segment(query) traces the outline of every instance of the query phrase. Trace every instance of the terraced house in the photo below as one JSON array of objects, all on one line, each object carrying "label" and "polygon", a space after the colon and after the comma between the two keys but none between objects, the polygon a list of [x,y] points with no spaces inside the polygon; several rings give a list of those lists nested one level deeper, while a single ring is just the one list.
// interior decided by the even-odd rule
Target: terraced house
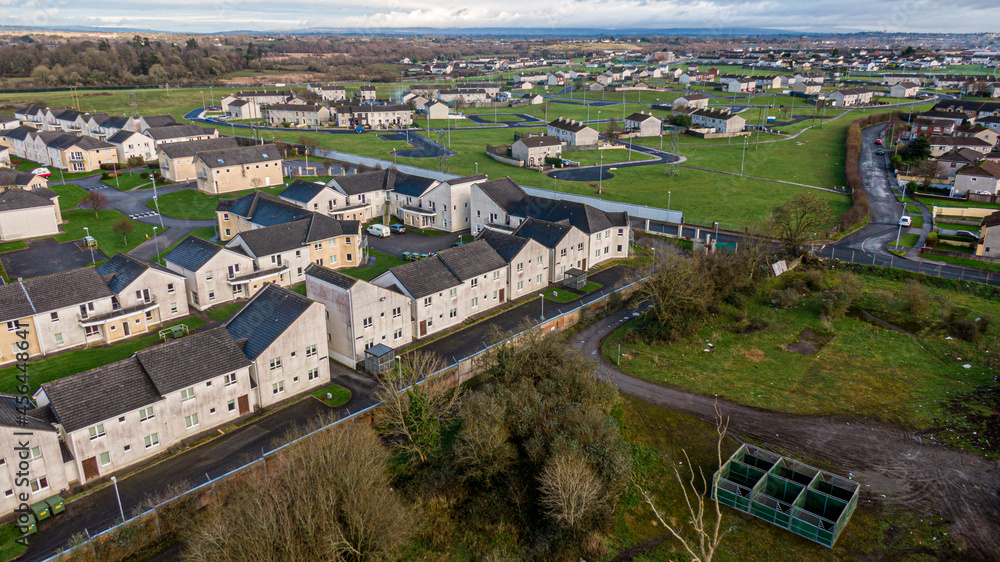
[{"label": "terraced house", "polygon": [[243,252],[226,248],[189,235],[164,257],[164,263],[167,269],[183,276],[185,280],[184,285],[188,304],[198,310],[205,310],[213,306],[252,296],[267,282],[277,282],[277,272],[270,276],[254,269],[254,260]]},{"label": "terraced house", "polygon": [[255,192],[237,199],[221,199],[217,205],[216,212],[220,237],[221,241],[228,241],[241,232],[282,224],[309,216],[310,211],[271,195],[263,192]]},{"label": "terraced house", "polygon": [[217,138],[219,135],[217,130],[213,128],[204,128],[197,125],[188,124],[186,125],[173,125],[161,127],[153,127],[145,129],[143,133],[152,139],[157,147],[164,144],[180,142],[185,142]]},{"label": "terraced house", "polygon": [[[57,429],[52,423],[53,419],[50,407],[32,408],[23,417],[19,410],[21,397],[0,392],[0,463],[0,491],[4,492],[0,498],[0,515],[5,516],[12,513],[20,504],[18,494],[29,493],[28,505],[34,504],[69,487],[70,480],[76,480],[76,466],[72,455],[61,440]],[[16,447],[25,440],[23,434],[27,431],[31,432],[28,451],[28,457],[30,476],[27,484],[17,485],[20,457]],[[67,474],[75,476],[68,479]]]},{"label": "terraced house", "polygon": [[196,172],[194,164],[194,156],[199,152],[226,149],[237,148],[238,144],[234,137],[219,137],[205,140],[162,144],[156,150],[157,158],[162,175],[169,180],[176,182],[192,180],[196,178]]},{"label": "terraced house", "polygon": [[277,146],[270,144],[197,152],[193,158],[198,189],[206,193],[219,194],[269,187],[283,183],[283,174],[281,153]]},{"label": "terraced house", "polygon": [[295,104],[275,104],[266,107],[265,111],[268,124],[272,126],[309,127],[318,127],[326,125],[331,119],[331,109],[325,106],[307,104],[303,105]]}]

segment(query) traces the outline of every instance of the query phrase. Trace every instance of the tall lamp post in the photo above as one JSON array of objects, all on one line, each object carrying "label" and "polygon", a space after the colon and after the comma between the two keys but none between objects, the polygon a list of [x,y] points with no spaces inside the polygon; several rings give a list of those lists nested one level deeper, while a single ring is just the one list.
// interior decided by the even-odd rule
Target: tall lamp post
[{"label": "tall lamp post", "polygon": [[541,314],[540,318],[543,322],[545,320],[544,309],[544,293],[540,293],[539,296],[541,300]]},{"label": "tall lamp post", "polygon": [[114,487],[122,521],[123,522],[125,521],[125,517],[122,505],[118,488],[117,483],[117,479],[115,476],[111,476],[111,481]]},{"label": "tall lamp post", "polygon": [[671,196],[671,191],[668,191],[668,202],[667,209],[669,212],[671,203],[670,204]]},{"label": "tall lamp post", "polygon": [[156,255],[159,256],[158,244],[157,233],[158,227],[153,226],[153,237],[154,243],[156,250]]},{"label": "tall lamp post", "polygon": [[[97,263],[94,256],[93,247],[89,240],[88,239],[87,244],[90,250],[91,256],[91,264]],[[85,226],[84,229],[86,233],[86,237],[90,239],[90,235],[89,228]]]}]

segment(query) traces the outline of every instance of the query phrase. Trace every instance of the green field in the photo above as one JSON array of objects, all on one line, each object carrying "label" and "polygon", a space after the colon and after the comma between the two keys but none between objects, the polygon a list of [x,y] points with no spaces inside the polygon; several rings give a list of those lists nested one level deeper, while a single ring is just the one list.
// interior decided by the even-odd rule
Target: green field
[{"label": "green field", "polygon": [[55,236],[59,242],[65,242],[82,239],[87,233],[84,228],[89,228],[89,234],[95,238],[101,251],[110,258],[118,253],[127,253],[149,239],[153,233],[153,226],[131,220],[133,231],[127,235],[127,245],[122,236],[111,231],[112,225],[125,215],[117,211],[107,209],[99,211],[99,218],[95,219],[94,212],[88,209],[73,209],[63,211],[62,215],[66,223],[60,226],[65,233]]},{"label": "green field", "polygon": [[60,209],[64,212],[78,207],[86,195],[87,191],[74,184],[61,184],[59,185],[49,185],[48,188],[59,195],[59,199]]},{"label": "green field", "polygon": [[[614,360],[618,342],[622,343],[621,369],[629,374],[668,386],[719,397],[745,405],[792,414],[862,416],[910,428],[927,429],[934,418],[945,418],[944,403],[949,397],[972,391],[977,384],[987,384],[993,376],[990,352],[1000,341],[1000,331],[994,325],[973,344],[950,336],[939,324],[943,311],[959,307],[969,310],[968,317],[1000,317],[1000,307],[995,301],[949,290],[928,288],[932,296],[925,316],[917,317],[906,308],[903,283],[865,275],[859,277],[864,286],[859,306],[886,322],[894,323],[910,333],[892,330],[852,313],[826,325],[819,319],[823,292],[803,297],[798,304],[784,311],[771,306],[769,295],[753,298],[746,310],[747,318],[764,320],[766,329],[749,333],[738,333],[737,326],[743,324],[727,314],[717,315],[703,325],[697,337],[670,345],[650,345],[622,339],[631,325],[618,329],[604,344],[604,354]],[[785,349],[798,341],[804,327],[829,340],[809,356]],[[769,282],[764,291],[799,278],[793,276]],[[714,344],[712,352],[703,352],[708,341]]]},{"label": "green field", "polygon": [[401,258],[372,249],[369,249],[369,255],[376,258],[374,266],[339,270],[343,274],[367,281],[371,280],[393,267],[407,263]]},{"label": "green field", "polygon": [[563,151],[562,157],[567,160],[579,162],[581,166],[586,166],[602,164],[611,164],[625,162],[634,162],[654,159],[654,157],[636,151],[632,151],[625,149],[585,150],[586,151],[570,150]]},{"label": "green field", "polygon": [[232,316],[246,303],[241,301],[239,302],[235,302],[214,307],[205,313],[208,317],[215,321],[221,321],[226,320]]},{"label": "green field", "polygon": [[[187,189],[158,196],[159,212],[165,216],[182,219],[203,220],[216,219],[215,210],[220,199],[229,198],[238,198],[248,194],[253,191],[238,192],[219,195],[209,195],[195,189]],[[282,185],[277,187],[260,189],[260,191],[273,195],[279,195],[286,187]],[[156,205],[152,200],[145,205],[152,210],[156,210]]]},{"label": "green field", "polygon": [[[313,392],[310,394],[329,406],[334,408],[339,407],[347,403],[351,397],[351,391],[339,385],[334,384],[327,387]],[[328,393],[332,396],[330,399],[325,398]]]},{"label": "green field", "polygon": [[131,172],[125,172],[116,177],[105,180],[102,180],[103,183],[113,188],[123,191],[128,191],[138,186],[151,183],[151,179],[140,177],[139,173]]}]

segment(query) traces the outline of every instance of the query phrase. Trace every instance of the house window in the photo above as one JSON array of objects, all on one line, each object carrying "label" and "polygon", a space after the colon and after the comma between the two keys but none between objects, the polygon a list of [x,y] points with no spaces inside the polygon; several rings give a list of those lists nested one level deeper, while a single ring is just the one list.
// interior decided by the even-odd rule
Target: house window
[{"label": "house window", "polygon": [[295,253],[295,257],[297,258],[301,258],[301,250],[296,250]]},{"label": "house window", "polygon": [[306,358],[315,357],[317,354],[317,347],[316,345],[312,345],[306,348]]},{"label": "house window", "polygon": [[64,342],[63,337],[61,333],[57,333],[53,336],[56,344],[60,346],[64,344]]},{"label": "house window", "polygon": [[18,327],[17,322],[18,321],[8,321],[7,324],[7,328],[9,332],[11,332],[16,331]]},{"label": "house window", "polygon": [[453,288],[449,290],[449,298],[457,298],[457,288]]},{"label": "house window", "polygon": [[155,418],[152,405],[147,407],[140,410],[140,421],[143,422]]},{"label": "house window", "polygon": [[394,307],[392,311],[392,318],[399,318],[401,315],[401,307]]},{"label": "house window", "polygon": [[28,460],[30,464],[36,461],[41,459],[42,455],[39,447],[32,447],[29,452],[29,458]]},{"label": "house window", "polygon": [[478,279],[472,279],[470,284],[472,288],[477,288],[478,286]]},{"label": "house window", "polygon": [[475,297],[471,299],[471,308],[476,308],[478,305],[478,297]]},{"label": "house window", "polygon": [[110,456],[109,452],[104,452],[99,455],[99,460],[101,465],[104,466],[110,464]]},{"label": "house window", "polygon": [[498,298],[498,291],[493,291],[493,295],[492,296],[493,300],[497,300]]},{"label": "house window", "polygon": [[539,274],[537,275],[536,276],[536,283],[541,284],[542,282],[542,276],[543,275]]},{"label": "house window", "polygon": [[519,273],[523,271],[524,267],[524,263],[518,263],[516,268]]},{"label": "house window", "polygon": [[59,321],[59,317],[58,312],[53,312],[50,314],[50,318],[52,322],[57,322]]},{"label": "house window", "polygon": [[150,448],[159,444],[158,434],[154,433],[149,435],[144,438],[144,443],[146,448]]},{"label": "house window", "polygon": [[350,262],[354,261],[353,260],[352,254],[348,253],[347,255],[346,253],[346,261]]},{"label": "house window", "polygon": [[213,271],[208,269],[205,273],[205,280],[208,281],[213,280]]},{"label": "house window", "polygon": [[236,410],[236,404],[235,400],[230,400],[227,405],[229,413]]},{"label": "house window", "polygon": [[216,297],[215,294],[214,290],[210,290],[212,291],[209,291],[208,296],[209,301],[214,301]]},{"label": "house window", "polygon": [[88,326],[86,327],[85,328],[85,336],[88,337],[94,336],[99,334],[99,326]]},{"label": "house window", "polygon": [[350,237],[346,237],[345,240],[345,245],[349,245],[348,246],[352,245],[352,238]]},{"label": "house window", "polygon": [[319,373],[318,369],[314,368],[315,369],[310,369],[307,374],[307,379],[308,381],[312,381],[319,378]]},{"label": "house window", "polygon": [[91,440],[97,439],[106,435],[105,430],[103,424],[98,424],[89,428],[88,429],[88,433]]},{"label": "house window", "polygon": [[[374,339],[370,339],[365,342],[364,347],[365,350],[372,348],[375,344]],[[428,322],[428,325],[430,325],[430,322]]]},{"label": "house window", "polygon": [[228,387],[237,384],[237,377],[236,373],[231,373],[224,376],[224,385]]},{"label": "house window", "polygon": [[277,382],[272,385],[272,394],[276,394],[283,393],[284,391],[284,381],[282,380]]},{"label": "house window", "polygon": [[449,318],[456,318],[457,316],[457,308],[452,308],[449,312]]},{"label": "house window", "polygon": [[518,281],[517,285],[517,289],[518,291],[522,291],[524,288],[524,281],[522,280],[523,281]]},{"label": "house window", "polygon": [[126,453],[131,451],[131,445],[126,445],[123,447],[123,451]]},{"label": "house window", "polygon": [[198,425],[199,425],[198,414],[194,413],[185,417],[185,425],[187,429],[189,429]]},{"label": "house window", "polygon": [[395,330],[394,329],[393,338],[395,340],[402,338],[403,331],[401,328]]},{"label": "house window", "polygon": [[567,249],[565,248],[564,248],[560,250],[560,257],[566,257],[567,253]]},{"label": "house window", "polygon": [[334,239],[330,239],[328,243],[328,247],[331,248],[337,247],[336,246],[336,240]]},{"label": "house window", "polygon": [[171,303],[171,307],[170,310],[172,315],[176,315],[178,312],[178,307],[177,303]]},{"label": "house window", "polygon": [[282,365],[281,363],[281,359],[282,358],[278,357],[276,358],[272,358],[269,362],[269,367],[271,371],[275,370],[280,369]]},{"label": "house window", "polygon": [[536,260],[536,264],[538,265],[542,265],[542,260],[543,260],[542,256],[538,256]]},{"label": "house window", "polygon": [[578,251],[583,251],[584,249],[584,245],[583,243],[579,243],[578,246]]},{"label": "house window", "polygon": [[338,256],[334,255],[329,257],[329,261],[330,265],[334,265],[336,264],[338,260]]},{"label": "house window", "polygon": [[363,319],[363,328],[369,328],[373,326],[373,317],[367,317]]},{"label": "house window", "polygon": [[212,407],[214,408],[210,408],[210,415],[215,415],[216,413],[216,408]]},{"label": "house window", "polygon": [[424,308],[432,306],[432,297],[425,297],[424,300]]},{"label": "house window", "polygon": [[31,480],[31,488],[33,494],[39,491],[48,489],[49,485],[45,476],[44,476]]},{"label": "house window", "polygon": [[193,387],[186,389],[181,390],[181,396],[182,402],[191,400],[195,398],[195,391]]}]

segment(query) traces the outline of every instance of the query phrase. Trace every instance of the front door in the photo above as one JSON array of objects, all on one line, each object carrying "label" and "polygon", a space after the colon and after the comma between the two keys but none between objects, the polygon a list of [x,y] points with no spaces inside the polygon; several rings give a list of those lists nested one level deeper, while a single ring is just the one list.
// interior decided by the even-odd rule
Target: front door
[{"label": "front door", "polygon": [[582,265],[581,269],[585,271],[586,271],[587,267],[586,257],[582,261]]},{"label": "front door", "polygon": [[249,404],[248,395],[243,395],[238,398],[239,415],[243,415],[249,412]]},{"label": "front door", "polygon": [[427,324],[426,320],[424,320],[420,322],[419,327],[419,337],[422,337],[426,335],[427,331]]},{"label": "front door", "polygon": [[130,326],[128,321],[125,321],[122,325],[123,333],[126,337],[130,336]]},{"label": "front door", "polygon": [[92,457],[83,461],[82,465],[84,473],[84,481],[88,481],[99,476],[97,461],[96,457]]},{"label": "front door", "polygon": [[505,301],[505,289],[501,288],[499,291],[499,302],[502,303]]}]

